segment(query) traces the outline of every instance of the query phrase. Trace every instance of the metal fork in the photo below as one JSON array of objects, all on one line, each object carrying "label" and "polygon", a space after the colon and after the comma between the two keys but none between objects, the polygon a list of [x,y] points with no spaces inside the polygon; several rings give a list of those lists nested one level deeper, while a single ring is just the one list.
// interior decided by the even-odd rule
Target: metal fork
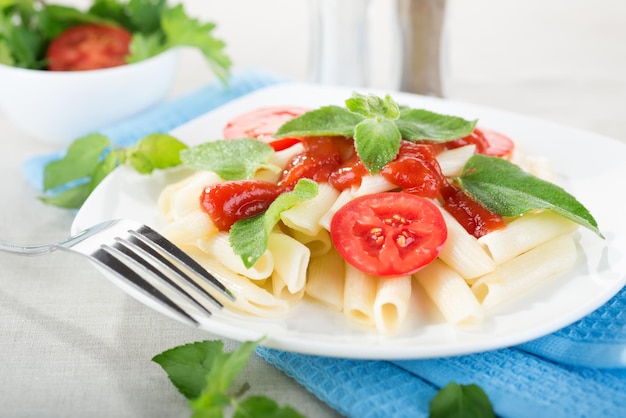
[{"label": "metal fork", "polygon": [[[197,326],[199,321],[153,284],[160,283],[206,314],[211,316],[211,312],[206,306],[207,301],[221,310],[223,304],[206,289],[205,284],[210,285],[212,289],[231,300],[235,300],[233,294],[218,280],[173,243],[151,228],[136,221],[124,219],[101,222],[61,242],[52,244],[32,245],[19,245],[0,240],[0,250],[23,255],[44,255],[58,249],[83,255],[129,284],[182,320]],[[194,290],[190,292],[183,287]]]}]

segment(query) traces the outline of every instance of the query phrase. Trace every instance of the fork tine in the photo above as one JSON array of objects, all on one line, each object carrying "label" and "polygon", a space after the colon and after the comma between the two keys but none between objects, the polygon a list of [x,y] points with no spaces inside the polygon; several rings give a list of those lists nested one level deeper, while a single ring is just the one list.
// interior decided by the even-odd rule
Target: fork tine
[{"label": "fork tine", "polygon": [[[210,316],[212,314],[209,309],[181,287],[163,272],[149,262],[145,254],[140,255],[134,247],[117,236],[116,242],[109,245],[102,245],[102,249],[119,258],[123,258],[127,262],[152,274],[165,283],[178,294]],[[209,295],[212,302],[217,303],[220,308],[222,305]],[[151,258],[153,262],[158,262],[151,254],[146,255]]]},{"label": "fork tine", "polygon": [[170,311],[186,322],[195,326],[199,325],[199,322],[178,305],[156,288],[149,282],[111,254],[103,250],[92,253],[91,257],[103,267],[112,272],[120,278],[126,280],[135,286],[139,290],[153,299],[159,302],[170,309]]},{"label": "fork tine", "polygon": [[174,258],[179,262],[200,276],[222,293],[230,299],[234,301],[235,297],[224,285],[191,257],[163,236],[146,225],[143,225],[136,230],[127,231],[133,236],[139,239],[146,244],[154,248],[155,247],[165,252]]},{"label": "fork tine", "polygon": [[131,235],[128,239],[124,240],[118,237],[118,241],[124,245],[137,247],[150,256],[152,260],[169,270],[180,279],[181,279],[190,284],[198,291],[211,300],[215,304],[221,308],[224,305],[219,301],[201,285],[189,275],[185,273],[173,263],[166,258],[151,246],[147,244],[130,231]]}]

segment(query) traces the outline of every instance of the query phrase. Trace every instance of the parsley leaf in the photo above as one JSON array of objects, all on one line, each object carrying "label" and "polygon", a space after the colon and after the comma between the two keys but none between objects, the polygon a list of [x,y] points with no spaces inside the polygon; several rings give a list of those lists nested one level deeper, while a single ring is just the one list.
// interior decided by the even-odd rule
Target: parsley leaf
[{"label": "parsley leaf", "polygon": [[300,179],[293,190],[279,195],[264,213],[250,218],[240,220],[234,223],[229,232],[229,241],[234,252],[240,256],[246,268],[251,268],[266,250],[268,246],[269,234],[280,219],[280,214],[303,201],[311,199],[317,195],[318,191],[318,186],[316,182],[308,179]]},{"label": "parsley leaf", "polygon": [[175,387],[188,399],[193,412],[193,417],[222,417],[224,408],[231,406],[235,409],[234,417],[268,417],[303,418],[295,409],[288,406],[282,407],[272,400],[262,396],[251,396],[239,403],[236,398],[242,393],[232,393],[230,390],[236,378],[245,367],[259,342],[244,342],[236,350],[229,353],[224,352],[222,340],[198,342],[175,347],[153,357],[153,361],[162,367]]},{"label": "parsley leaf", "polygon": [[596,221],[587,209],[573,196],[559,186],[536,177],[504,159],[476,154],[467,161],[461,176],[457,179],[465,191],[478,201],[489,210],[502,216],[511,217],[518,216],[535,209],[543,209],[550,210],[591,230],[602,237]]},{"label": "parsley leaf", "polygon": [[251,138],[243,138],[229,140],[211,141],[189,148],[181,152],[181,159],[186,166],[199,170],[208,170],[216,173],[225,180],[233,180],[248,179],[254,176],[258,169],[265,168],[275,171],[281,170],[277,167],[269,164],[269,160],[274,153],[273,147],[265,143]]},{"label": "parsley leaf", "polygon": [[447,386],[441,389],[432,400],[430,404],[430,418],[495,418],[495,413],[488,397],[484,391],[477,385],[473,384],[465,385],[460,385],[451,381]]}]

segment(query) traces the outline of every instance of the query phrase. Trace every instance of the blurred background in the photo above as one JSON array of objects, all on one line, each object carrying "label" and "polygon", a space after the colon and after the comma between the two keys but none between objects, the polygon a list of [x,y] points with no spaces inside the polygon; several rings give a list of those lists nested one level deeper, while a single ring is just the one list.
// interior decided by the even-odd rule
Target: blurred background
[{"label": "blurred background", "polygon": [[[582,119],[586,120],[584,128],[626,140],[622,114],[626,104],[626,2],[619,0],[448,0],[446,4],[444,52],[444,89],[447,98],[503,108],[531,115],[540,115],[560,123],[577,126]],[[310,0],[183,0],[189,13],[218,23],[216,33],[225,40],[236,68],[257,67],[299,80],[308,81],[311,76],[310,59]],[[392,0],[371,0],[369,30],[372,37],[371,79],[374,87],[394,87],[393,65],[389,63],[393,40]],[[204,65],[200,58],[192,55],[185,58],[177,87],[182,92],[210,78],[209,72],[196,71]]]},{"label": "blurred background", "polygon": [[[626,104],[626,1],[619,0],[447,0],[445,19],[444,64],[443,68],[445,96],[452,99],[498,107],[530,115],[539,115],[557,122],[581,127],[626,140],[622,112]],[[226,41],[235,69],[258,68],[301,81],[311,81],[311,4],[313,0],[181,0],[189,15],[217,23],[216,35]],[[397,67],[393,58],[396,23],[393,17],[395,0],[370,0],[369,32],[372,40],[370,67],[372,87],[393,88],[397,86]],[[192,51],[186,51],[173,94],[185,92],[214,79],[202,58]],[[73,5],[88,5],[90,0],[58,0]]]}]

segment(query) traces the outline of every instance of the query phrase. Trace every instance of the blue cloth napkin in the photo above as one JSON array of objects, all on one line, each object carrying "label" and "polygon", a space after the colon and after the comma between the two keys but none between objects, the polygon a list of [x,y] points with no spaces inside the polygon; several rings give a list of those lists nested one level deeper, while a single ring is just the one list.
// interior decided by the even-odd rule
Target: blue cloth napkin
[{"label": "blue cloth napkin", "polygon": [[[339,412],[349,417],[427,417],[430,400],[439,389],[452,381],[461,384],[477,383],[487,392],[499,417],[611,417],[626,416],[626,287],[602,307],[575,323],[549,335],[518,346],[472,355],[422,360],[378,361],[339,359],[297,354],[260,347],[257,354],[286,373]],[[152,132],[166,132],[224,103],[260,88],[288,80],[263,72],[248,70],[233,75],[228,87],[215,83],[155,107],[138,116],[101,131],[119,145],[128,145]],[[29,159],[23,165],[25,174],[37,188],[42,184],[43,165],[59,155],[44,155]]]}]

